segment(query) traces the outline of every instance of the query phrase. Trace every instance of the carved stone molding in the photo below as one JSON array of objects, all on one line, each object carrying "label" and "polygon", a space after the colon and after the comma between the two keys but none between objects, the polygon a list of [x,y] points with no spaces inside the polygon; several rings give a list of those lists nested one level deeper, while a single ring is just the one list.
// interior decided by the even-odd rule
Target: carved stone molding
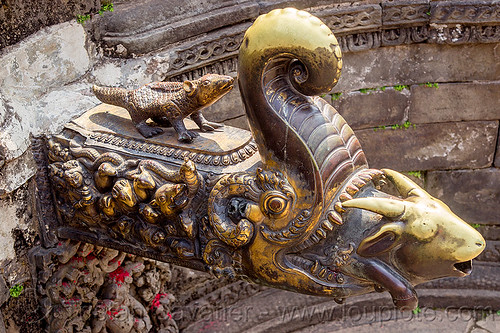
[{"label": "carved stone molding", "polygon": [[425,0],[421,0],[419,1],[408,1],[386,2],[382,2],[382,24],[384,28],[393,27],[402,27],[412,25],[420,25],[428,23],[430,19],[430,8],[429,1]]},{"label": "carved stone molding", "polygon": [[354,34],[363,31],[372,30],[380,27],[382,23],[382,8],[378,5],[359,5],[350,7],[340,6],[321,10],[314,13],[338,36],[341,36],[347,34]]},{"label": "carved stone molding", "polygon": [[[406,1],[383,2],[379,5],[349,5],[341,4],[326,6],[312,7],[311,11],[325,22],[338,38],[343,52],[357,52],[385,46],[394,46],[403,44],[424,43],[452,44],[471,43],[494,43],[500,41],[497,28],[500,23],[499,6],[495,1],[448,1],[430,2],[426,0]],[[239,45],[244,31],[249,25],[245,24],[226,29],[232,33],[221,38],[209,34],[185,46],[173,46],[173,55],[169,72],[164,79],[179,81],[187,79],[196,79],[209,72],[215,72],[227,75],[236,73],[236,50]]]},{"label": "carved stone molding", "polygon": [[448,24],[460,24],[483,25],[500,24],[500,4],[496,1],[492,0],[490,1],[443,1],[431,2],[431,23]]}]

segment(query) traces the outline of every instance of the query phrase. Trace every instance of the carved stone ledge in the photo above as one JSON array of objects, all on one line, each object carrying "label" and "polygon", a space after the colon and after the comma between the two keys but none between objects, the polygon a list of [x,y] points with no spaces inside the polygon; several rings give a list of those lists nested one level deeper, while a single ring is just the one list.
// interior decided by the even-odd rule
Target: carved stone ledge
[{"label": "carved stone ledge", "polygon": [[348,34],[355,34],[364,31],[368,31],[376,29],[380,27],[382,23],[382,9],[380,5],[373,5],[344,6],[339,6],[332,8],[323,9],[319,11],[314,11],[317,16],[339,37]]},{"label": "carved stone ledge", "polygon": [[[430,3],[426,0],[412,1],[382,2],[381,6],[375,5],[361,5],[347,6],[343,4],[311,8],[312,12],[323,20],[336,34],[343,52],[358,52],[385,46],[395,46],[404,44],[425,43],[452,44],[477,43],[495,43],[500,41],[498,9],[499,5],[490,1],[463,2],[445,1]],[[234,26],[227,29],[230,33],[219,42],[215,37],[203,37],[188,46],[173,46],[174,54],[170,70],[165,79],[177,81],[198,78],[207,73],[214,72],[233,76],[236,70],[236,52],[232,51],[241,40],[246,23],[240,26]],[[210,51],[215,48],[220,53]]]},{"label": "carved stone ledge", "polygon": [[423,25],[429,23],[430,19],[430,5],[428,0],[418,0],[416,1],[408,1],[386,2],[382,2],[382,11],[383,15],[382,20],[382,24],[384,28],[390,28],[403,27],[417,25]]},{"label": "carved stone ledge", "polygon": [[431,23],[446,24],[456,24],[487,25],[500,24],[500,5],[497,1],[491,0],[487,0],[485,1],[441,1],[431,2]]},{"label": "carved stone ledge", "polygon": [[[101,21],[101,28],[103,32],[102,39],[109,48],[120,44],[127,49],[128,54],[143,54],[180,41],[184,41],[204,33],[237,24],[255,18],[259,13],[259,5],[251,1],[206,1],[202,7],[195,2],[180,2],[176,5],[174,0],[167,2],[160,0],[154,0],[118,5],[112,15],[106,15]],[[143,21],[145,17],[150,18],[148,22]]]}]

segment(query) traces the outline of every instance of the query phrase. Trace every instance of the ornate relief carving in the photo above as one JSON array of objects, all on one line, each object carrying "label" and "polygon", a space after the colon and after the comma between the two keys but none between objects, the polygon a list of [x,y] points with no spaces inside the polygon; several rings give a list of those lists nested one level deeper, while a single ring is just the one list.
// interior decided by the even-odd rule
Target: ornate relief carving
[{"label": "ornate relief carving", "polygon": [[487,43],[492,43],[500,41],[500,30],[499,26],[464,26],[460,25],[453,27],[437,27],[429,31],[429,42],[440,44],[462,44],[474,42]]},{"label": "ornate relief carving", "polygon": [[172,62],[172,66],[175,71],[181,68],[199,63],[201,61],[209,61],[215,58],[220,58],[223,56],[232,56],[236,55],[243,38],[243,33],[238,33],[238,34],[201,43],[185,49],[178,50],[176,53],[176,57]]},{"label": "ornate relief carving", "polygon": [[462,24],[485,25],[492,23],[498,23],[500,19],[500,5],[495,1],[475,1],[471,2],[453,1],[440,1],[431,3],[431,23],[452,24]]},{"label": "ornate relief carving", "polygon": [[[341,6],[312,8],[313,13],[322,19],[328,27],[332,29],[337,36],[343,52],[355,52],[383,46],[392,46],[411,43],[420,43],[428,41],[434,43],[463,43],[483,43],[499,41],[497,26],[500,21],[499,10],[499,5],[491,1],[476,2],[450,1],[430,2],[423,0],[417,1],[382,2],[381,6],[375,5],[365,5]],[[221,43],[214,40],[203,40],[197,44],[179,49],[171,64],[171,69],[165,79],[174,81],[193,80],[211,72],[227,75],[236,73],[236,49],[240,44],[245,24],[237,34],[225,37]],[[428,23],[450,24],[448,25],[464,24],[472,27],[460,29],[465,30],[470,29],[477,31],[473,38],[452,37],[460,32],[442,33],[440,40],[433,38],[429,40],[431,28]]]},{"label": "ornate relief carving", "polygon": [[351,33],[366,30],[370,30],[381,26],[382,20],[382,11],[380,5],[361,5],[357,6],[349,7],[340,6],[330,9],[321,10],[315,13],[335,34],[340,36],[348,32]]},{"label": "ornate relief carving", "polygon": [[[197,227],[187,212],[191,207],[193,199],[204,184],[202,176],[197,172],[195,164],[186,157],[183,164],[177,169],[169,168],[158,162],[151,160],[127,160],[114,152],[100,153],[96,149],[74,146],[61,150],[62,145],[53,139],[48,142],[50,158],[49,174],[58,200],[58,209],[59,213],[68,226],[92,229],[96,228],[108,234],[112,238],[116,237],[124,241],[139,244],[144,243],[161,253],[171,252],[182,257],[189,258],[194,256],[194,240]],[[178,237],[186,237],[182,242]]]},{"label": "ornate relief carving", "polygon": [[88,137],[91,139],[101,143],[111,144],[118,147],[122,147],[140,153],[147,153],[169,157],[179,160],[183,160],[187,157],[194,162],[207,165],[220,166],[225,166],[234,165],[246,160],[252,156],[257,152],[257,147],[253,141],[250,142],[242,148],[229,154],[223,155],[217,155],[210,151],[196,152],[189,150],[171,146],[158,145],[151,143],[146,143],[141,141],[128,138],[125,138],[110,134],[93,133]]},{"label": "ornate relief carving", "polygon": [[342,49],[347,51],[354,52],[362,51],[366,50],[380,47],[381,43],[380,37],[380,33],[376,32],[367,32],[365,33],[361,33],[343,36],[339,38],[339,43]]},{"label": "ornate relief carving", "polygon": [[191,80],[199,78],[208,73],[221,73],[225,75],[234,75],[237,70],[237,56],[238,55],[234,54],[225,59],[209,64],[202,62],[192,66],[192,68],[182,68],[176,71],[173,71],[168,74],[167,79],[173,81],[182,82],[186,80]]},{"label": "ornate relief carving", "polygon": [[387,2],[382,3],[382,24],[384,27],[395,26],[420,25],[429,22],[430,18],[429,12],[430,8],[428,1],[399,1],[395,3]]},{"label": "ornate relief carving", "polygon": [[47,332],[60,332],[61,330],[85,332],[111,332],[115,333],[140,332],[178,332],[177,324],[172,318],[171,310],[175,297],[165,292],[166,283],[170,280],[170,266],[166,264],[125,254],[125,253],[88,244],[68,240],[60,243],[55,247],[47,249],[37,248],[32,252],[38,274],[38,290],[42,299],[41,304],[44,320],[48,323]]}]

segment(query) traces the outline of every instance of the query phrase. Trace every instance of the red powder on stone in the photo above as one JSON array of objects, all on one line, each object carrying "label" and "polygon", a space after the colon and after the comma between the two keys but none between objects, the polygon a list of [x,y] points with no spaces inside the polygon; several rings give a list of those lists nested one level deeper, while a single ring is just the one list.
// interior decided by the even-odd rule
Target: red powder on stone
[{"label": "red powder on stone", "polygon": [[[167,296],[167,294],[165,293],[158,293],[155,297],[153,301],[152,300],[151,310],[158,308],[160,305],[160,300],[163,296]],[[170,318],[172,317],[170,316],[172,315],[168,314]]]},{"label": "red powder on stone", "polygon": [[129,272],[125,271],[122,267],[118,267],[116,270],[110,273],[109,272],[109,277],[119,286],[121,286],[121,283],[123,283],[126,277],[130,276]]}]

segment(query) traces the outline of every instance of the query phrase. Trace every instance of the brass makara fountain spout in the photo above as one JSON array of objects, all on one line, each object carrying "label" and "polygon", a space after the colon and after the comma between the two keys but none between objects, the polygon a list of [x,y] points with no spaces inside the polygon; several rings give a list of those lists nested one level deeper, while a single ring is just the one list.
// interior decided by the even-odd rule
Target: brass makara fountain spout
[{"label": "brass makara fountain spout", "polygon": [[[483,251],[486,242],[478,232],[450,211],[447,206],[400,173],[385,169],[370,169],[358,139],[340,114],[318,95],[329,93],[339,79],[342,66],[342,54],[335,36],[319,19],[304,11],[288,8],[274,10],[258,18],[245,34],[240,50],[238,64],[238,82],[252,133],[227,127],[218,132],[200,133],[194,144],[180,143],[166,133],[147,140],[138,134],[127,119],[127,110],[101,105],[67,126],[66,132],[47,141],[48,171],[57,204],[59,236],[90,242],[221,275],[242,276],[261,284],[319,296],[332,296],[336,301],[377,290],[387,290],[398,308],[412,309],[417,306],[416,284],[442,277],[461,277],[471,273],[471,260]],[[389,194],[383,183],[392,183],[399,193]]]}]

